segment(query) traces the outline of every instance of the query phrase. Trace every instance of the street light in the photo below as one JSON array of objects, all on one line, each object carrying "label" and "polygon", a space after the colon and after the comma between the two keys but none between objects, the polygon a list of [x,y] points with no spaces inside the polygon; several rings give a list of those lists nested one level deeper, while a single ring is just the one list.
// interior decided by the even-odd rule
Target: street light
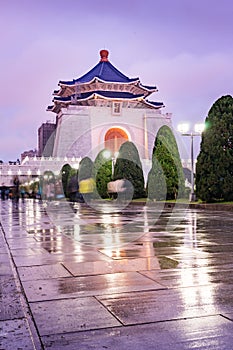
[{"label": "street light", "polygon": [[185,123],[178,125],[178,131],[184,136],[190,136],[191,140],[191,186],[190,201],[195,201],[196,199],[194,189],[194,159],[193,144],[193,140],[195,136],[201,136],[202,132],[204,131],[205,125],[201,123],[195,124],[194,127],[194,133],[192,130],[190,133],[189,128],[189,124]]}]

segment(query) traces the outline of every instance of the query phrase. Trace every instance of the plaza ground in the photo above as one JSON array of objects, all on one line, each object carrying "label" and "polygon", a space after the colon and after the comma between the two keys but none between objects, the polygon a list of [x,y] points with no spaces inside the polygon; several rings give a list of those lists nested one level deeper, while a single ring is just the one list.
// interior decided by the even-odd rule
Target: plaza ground
[{"label": "plaza ground", "polygon": [[152,204],[125,206],[114,206],[110,203],[100,204],[70,204],[66,202],[46,202],[28,199],[17,204],[10,200],[0,201],[0,276],[1,280],[0,350],[25,349],[63,349],[67,350],[100,349],[140,350],[145,349],[223,349],[228,350],[233,349],[233,229],[233,219],[230,211],[220,211],[197,209],[182,205],[164,209],[163,204]]}]

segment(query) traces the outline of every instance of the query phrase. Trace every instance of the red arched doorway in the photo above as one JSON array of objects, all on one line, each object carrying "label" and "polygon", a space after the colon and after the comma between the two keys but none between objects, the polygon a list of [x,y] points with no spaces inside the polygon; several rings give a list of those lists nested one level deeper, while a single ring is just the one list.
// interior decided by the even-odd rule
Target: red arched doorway
[{"label": "red arched doorway", "polygon": [[114,153],[119,151],[120,146],[129,139],[127,133],[122,129],[118,127],[115,127],[110,129],[106,132],[104,142],[105,140],[105,148],[109,150]]}]

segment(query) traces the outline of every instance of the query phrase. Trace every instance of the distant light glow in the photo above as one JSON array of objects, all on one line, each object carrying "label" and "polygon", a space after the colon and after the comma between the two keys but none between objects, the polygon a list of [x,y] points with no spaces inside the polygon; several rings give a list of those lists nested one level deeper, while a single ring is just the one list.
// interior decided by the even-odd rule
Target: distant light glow
[{"label": "distant light glow", "polygon": [[[180,123],[182,124],[178,124],[177,129],[180,133],[184,134],[189,132],[192,133],[193,131],[193,130],[190,130],[190,124],[188,123]],[[198,124],[194,124],[194,131],[195,133],[200,133],[200,134],[204,131],[205,127],[205,124],[203,123],[196,123]]]},{"label": "distant light glow", "polygon": [[195,124],[194,128],[195,132],[200,133],[202,133],[203,132],[205,128],[205,124],[203,123],[199,123]]},{"label": "distant light glow", "polygon": [[190,127],[189,123],[180,123],[182,124],[178,124],[177,128],[179,132],[184,133],[188,132]]},{"label": "distant light glow", "polygon": [[110,159],[111,157],[111,152],[109,150],[105,150],[102,154],[105,159]]}]

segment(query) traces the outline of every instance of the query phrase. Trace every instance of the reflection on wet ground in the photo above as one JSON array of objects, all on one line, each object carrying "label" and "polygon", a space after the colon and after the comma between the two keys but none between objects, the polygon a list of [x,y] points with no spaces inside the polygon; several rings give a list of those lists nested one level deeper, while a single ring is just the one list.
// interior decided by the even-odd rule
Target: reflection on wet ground
[{"label": "reflection on wet ground", "polygon": [[[232,296],[233,278],[233,234],[232,230],[233,218],[230,212],[217,212],[189,209],[184,206],[164,209],[161,204],[131,205],[118,211],[114,208],[111,213],[111,203],[98,204],[98,210],[85,204],[71,204],[67,202],[43,202],[27,200],[16,205],[11,201],[0,201],[1,223],[9,249],[20,279],[44,348],[60,349],[61,339],[59,335],[63,334],[62,348],[67,349],[85,349],[94,347],[93,330],[98,341],[99,349],[106,345],[109,334],[114,334],[111,349],[119,349],[117,340],[122,341],[125,331],[124,327],[128,325],[128,337],[134,336],[135,341],[140,342],[135,333],[136,326],[146,333],[150,328],[149,336],[153,338],[153,346],[159,338],[152,334],[157,334],[159,325],[163,323],[165,329],[170,332],[166,322],[177,322],[177,332],[173,329],[174,337],[173,348],[188,349],[194,345],[191,330],[193,320],[196,320],[198,349],[206,349],[205,344],[212,341],[213,348],[231,349],[233,329],[233,300]],[[215,337],[208,332],[203,335],[198,325],[202,327],[211,324],[215,332]],[[163,344],[157,343],[158,348],[168,349],[168,343],[163,338]],[[122,343],[121,349],[135,349],[133,343],[127,347]],[[8,258],[5,253],[0,255],[4,262]],[[147,331],[143,325],[150,322]],[[148,349],[155,348],[148,344]],[[120,329],[116,335],[115,329]],[[225,331],[223,340],[223,326]],[[59,311],[63,313],[60,318]],[[185,332],[181,330],[180,323]]]}]

